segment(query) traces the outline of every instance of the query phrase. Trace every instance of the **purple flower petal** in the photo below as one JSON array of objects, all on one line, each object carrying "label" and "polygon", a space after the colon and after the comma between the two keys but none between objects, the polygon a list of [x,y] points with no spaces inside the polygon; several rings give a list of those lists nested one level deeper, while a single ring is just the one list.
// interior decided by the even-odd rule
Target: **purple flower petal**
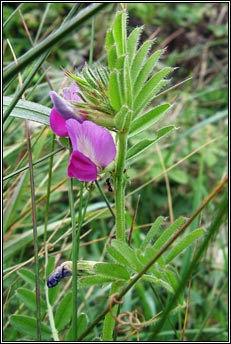
[{"label": "purple flower petal", "polygon": [[79,97],[78,92],[80,92],[80,90],[78,86],[74,83],[73,82],[69,88],[65,88],[63,91],[64,99],[68,101],[78,102],[82,102],[82,100],[80,96]]},{"label": "purple flower petal", "polygon": [[72,178],[74,177],[82,181],[88,182],[96,180],[97,176],[97,167],[85,156],[80,152],[76,151],[73,151],[70,157],[68,165],[68,177]]},{"label": "purple flower petal", "polygon": [[72,119],[66,120],[66,125],[68,132],[74,151],[78,151],[87,157],[99,168],[104,168],[108,165],[114,160],[116,153],[116,149],[115,144],[111,135],[107,130],[99,126],[94,123],[89,121],[85,121],[81,124],[76,121]]},{"label": "purple flower petal", "polygon": [[61,97],[54,91],[50,91],[50,96],[56,110],[65,120],[72,118],[78,119],[77,115],[76,114],[77,111],[75,110],[74,106],[69,103],[68,101]]},{"label": "purple flower petal", "polygon": [[65,123],[66,125],[66,120],[57,112],[55,108],[53,108],[50,113],[50,126],[53,132],[57,135],[61,137],[68,137],[68,133]]}]

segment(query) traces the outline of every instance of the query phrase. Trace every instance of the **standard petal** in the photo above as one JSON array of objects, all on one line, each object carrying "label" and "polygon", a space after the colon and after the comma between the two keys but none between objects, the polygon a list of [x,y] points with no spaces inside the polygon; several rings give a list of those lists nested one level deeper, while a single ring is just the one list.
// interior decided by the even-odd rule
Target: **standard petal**
[{"label": "standard petal", "polygon": [[97,125],[92,122],[90,122],[89,129],[95,131],[91,139],[95,141],[94,142],[95,160],[93,160],[97,166],[103,169],[107,166],[115,159],[116,153],[116,147],[112,136],[109,131]]},{"label": "standard petal", "polygon": [[79,91],[80,93],[80,90],[78,86],[74,83],[72,83],[69,88],[65,88],[63,91],[64,99],[66,99],[68,101],[78,102],[82,102],[82,101],[81,97],[78,94]]},{"label": "standard petal", "polygon": [[89,121],[85,121],[81,124],[74,120],[71,119],[66,121],[66,125],[71,142],[74,150],[76,150],[80,152],[87,157],[99,168],[104,168],[112,162],[115,157],[116,153],[116,149],[114,141],[110,133],[105,129],[99,126],[94,123]]},{"label": "standard petal", "polygon": [[81,153],[77,151],[73,151],[70,157],[68,165],[68,177],[72,178],[74,177],[81,181],[89,182],[92,181],[96,180],[97,176],[97,167],[85,156]]},{"label": "standard petal", "polygon": [[57,135],[61,137],[68,137],[68,133],[65,123],[66,125],[66,120],[57,112],[55,108],[53,108],[50,113],[50,126],[53,132]]},{"label": "standard petal", "polygon": [[69,138],[70,138],[73,150],[74,151],[79,151],[77,144],[77,141],[79,141],[81,136],[82,131],[81,126],[81,125],[78,121],[71,119],[70,119],[66,121],[66,130],[67,128]]}]

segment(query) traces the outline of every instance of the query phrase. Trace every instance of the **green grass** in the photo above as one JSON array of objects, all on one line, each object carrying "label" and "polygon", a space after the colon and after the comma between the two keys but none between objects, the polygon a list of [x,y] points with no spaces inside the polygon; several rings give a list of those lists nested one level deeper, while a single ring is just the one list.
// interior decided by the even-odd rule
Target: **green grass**
[{"label": "green grass", "polygon": [[[153,38],[158,31],[154,51],[167,46],[164,56],[159,63],[160,70],[166,66],[178,67],[171,76],[173,86],[190,77],[189,81],[152,102],[153,107],[165,102],[173,104],[164,118],[155,129],[172,124],[179,128],[136,158],[130,160],[127,169],[128,180],[126,196],[126,230],[131,227],[138,199],[138,206],[131,243],[132,247],[138,249],[156,218],[160,216],[167,217],[167,224],[181,216],[189,218],[227,174],[228,135],[227,24],[228,3],[194,3],[140,4],[130,3],[128,7],[129,17],[129,29],[145,24],[142,40]],[[46,277],[63,261],[71,260],[72,244],[71,218],[68,197],[68,183],[66,173],[68,153],[54,137],[48,125],[29,121],[31,148],[27,148],[25,121],[15,115],[15,110],[8,110],[9,114],[5,117],[3,143],[4,170],[3,197],[3,230],[4,234],[3,269],[4,341],[32,341],[39,337],[36,332],[37,320],[41,317],[41,340],[51,340],[56,327],[59,341],[72,341],[71,316],[71,284],[69,279],[65,279],[56,287],[45,292]],[[182,279],[182,296],[190,308],[174,309],[172,295],[157,284],[141,280],[126,295],[119,313],[130,312],[142,322],[149,322],[135,334],[130,326],[125,333],[117,333],[116,340],[126,340],[181,341],[184,333],[184,339],[190,341],[228,341],[228,314],[227,195],[224,187],[207,205],[186,231],[201,227],[207,231],[204,240],[194,244],[174,261],[174,268]],[[24,99],[51,108],[49,89],[59,91],[69,83],[62,69],[80,70],[89,59],[106,65],[105,44],[105,35],[114,17],[116,5],[110,5],[97,9],[85,4],[77,5],[70,3],[23,4],[5,3],[3,7],[3,53],[5,73],[4,95],[19,100],[22,95],[19,71],[23,82],[28,79],[23,95]],[[81,230],[79,257],[84,260],[109,261],[104,248],[114,233],[114,220],[96,186],[92,191]],[[80,288],[78,292],[78,336],[103,312],[108,301],[108,284]],[[32,211],[36,214],[36,223],[38,255],[38,271],[35,270],[35,258]],[[28,153],[32,155],[35,206],[31,200],[30,170],[28,166]],[[73,183],[74,205],[78,220],[78,211],[80,183],[75,179]],[[40,281],[40,317],[36,311],[35,285],[35,273]],[[91,341],[102,335],[102,321],[83,339]],[[98,181],[110,203],[114,203],[114,194],[107,191],[106,176]],[[152,138],[154,128],[148,128],[145,133],[131,138],[130,145],[138,142],[142,138]],[[19,63],[17,68],[11,63],[14,59],[8,41]],[[156,322],[153,317],[160,312],[167,316]],[[89,190],[83,192],[84,206],[88,201]],[[199,247],[202,253],[196,261]],[[60,29],[60,37],[53,33]],[[64,308],[64,319],[59,318]],[[184,321],[187,313],[187,320],[184,332]],[[24,20],[30,37],[23,26]],[[91,23],[94,14],[94,31]]]}]

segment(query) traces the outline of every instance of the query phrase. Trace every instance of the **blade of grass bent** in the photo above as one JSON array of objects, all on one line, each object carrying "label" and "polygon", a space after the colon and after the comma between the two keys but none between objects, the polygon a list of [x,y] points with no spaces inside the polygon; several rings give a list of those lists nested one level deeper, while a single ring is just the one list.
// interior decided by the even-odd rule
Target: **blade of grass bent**
[{"label": "blade of grass bent", "polygon": [[[55,322],[51,304],[50,305],[49,297],[48,288],[46,285],[47,278],[48,276],[47,272],[48,260],[48,251],[47,238],[48,218],[49,211],[50,195],[51,185],[52,173],[53,159],[54,155],[52,154],[50,157],[49,166],[48,177],[47,190],[47,194],[45,210],[44,231],[44,235],[45,255],[45,292],[47,307],[48,315],[51,329],[54,341],[59,341],[58,331],[57,330],[55,326]],[[55,152],[54,151],[55,141],[55,135],[53,134],[52,142],[51,147],[51,153]]]},{"label": "blade of grass bent", "polygon": [[47,53],[45,54],[43,54],[35,64],[29,75],[26,79],[22,86],[19,90],[14,96],[11,102],[7,108],[3,115],[3,123],[4,123],[17,103],[18,101],[24,93],[27,88],[32,80],[33,80],[34,75],[35,75],[44,61],[48,55]]},{"label": "blade of grass bent", "polygon": [[37,337],[38,341],[41,341],[41,319],[40,298],[39,273],[39,269],[38,248],[37,223],[36,218],[36,210],[35,193],[34,182],[33,167],[32,160],[31,147],[30,138],[29,125],[27,121],[25,121],[25,127],[26,135],[28,150],[28,159],[30,170],[30,185],[31,191],[32,213],[33,228],[34,244],[34,248],[35,270],[35,283],[36,289],[35,287],[36,297],[36,309],[37,331]]},{"label": "blade of grass bent", "polygon": [[50,35],[35,47],[34,47],[18,59],[18,63],[17,65],[13,62],[8,65],[8,66],[4,68],[3,77],[3,84],[5,84],[15,77],[20,70],[24,67],[29,64],[39,56],[48,50],[56,44],[62,41],[62,38],[72,31],[75,30],[84,23],[95,14],[101,10],[109,4],[107,3],[94,3],[83,10],[75,17],[60,27],[60,28]]}]

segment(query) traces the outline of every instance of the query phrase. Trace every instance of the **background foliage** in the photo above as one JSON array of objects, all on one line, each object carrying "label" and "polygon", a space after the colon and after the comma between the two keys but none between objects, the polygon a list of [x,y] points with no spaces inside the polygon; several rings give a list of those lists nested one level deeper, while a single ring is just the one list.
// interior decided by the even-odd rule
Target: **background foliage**
[{"label": "background foliage", "polygon": [[[227,129],[228,101],[227,44],[228,36],[227,25],[228,3],[128,3],[129,21],[128,26],[130,30],[136,26],[145,25],[141,40],[156,39],[155,49],[167,47],[164,57],[160,62],[160,66],[173,66],[177,68],[173,74],[173,85],[191,76],[188,82],[155,100],[155,106],[161,100],[174,104],[160,124],[174,124],[178,130],[137,158],[132,160],[128,167],[129,183],[127,188],[126,209],[127,229],[131,225],[138,198],[139,202],[132,240],[134,246],[138,248],[146,233],[158,216],[168,217],[169,222],[180,216],[189,217],[227,172]],[[4,124],[3,150],[4,164],[4,268],[4,341],[32,340],[36,335],[34,281],[34,255],[31,210],[31,198],[28,168],[19,170],[28,165],[24,120],[10,115]],[[47,187],[50,159],[45,157],[50,154],[54,136],[48,126],[30,121],[33,163],[38,162],[34,167],[34,177],[41,287],[41,308],[44,325],[43,332],[44,340],[51,338],[48,324],[44,291],[45,280],[44,269],[44,240],[49,241],[49,257],[48,270],[52,271],[57,264],[70,258],[71,242],[66,171],[68,154],[56,139],[49,209],[46,211]],[[227,341],[227,221],[225,211],[219,219],[218,213],[225,196],[225,190],[207,206],[200,218],[196,219],[191,228],[199,225],[208,230],[217,220],[219,229],[204,254],[192,278],[186,338],[193,341]],[[105,52],[105,36],[117,8],[117,4],[110,4],[94,17],[94,38],[92,51],[92,20],[85,22],[76,30],[65,36],[54,46],[24,93],[25,99],[51,108],[49,89],[59,91],[69,83],[62,69],[80,70],[86,61],[94,60],[106,65]],[[54,3],[4,3],[3,8],[3,43],[4,67],[13,61],[11,46],[17,59],[61,26],[67,16],[73,16],[89,4]],[[88,207],[82,230],[80,258],[90,260],[104,260],[104,247],[113,227],[113,221],[98,190],[91,191],[91,200]],[[122,309],[132,311],[137,308],[147,320],[162,308],[166,295],[164,290],[148,284],[140,281],[127,297]],[[55,319],[61,340],[69,340],[69,326],[71,297],[69,280],[65,280],[62,284],[49,291],[50,301],[55,312]],[[105,306],[107,288],[97,286],[93,288],[80,288],[80,309],[85,313],[78,319],[80,328],[93,319]],[[180,340],[184,316],[169,317],[156,340]],[[4,91],[4,95],[12,96],[21,88],[20,81],[18,77],[9,83]],[[191,256],[188,252],[174,263],[179,274],[187,267]],[[153,340],[153,329],[150,325],[140,336],[140,340]],[[104,178],[99,182],[112,203],[114,195],[108,191]],[[22,73],[22,81],[26,79],[34,66],[28,64]],[[44,223],[48,215],[48,236],[44,239]],[[25,326],[17,323],[17,315],[25,316]],[[149,128],[145,134],[151,137],[153,129]],[[80,183],[74,181],[76,194]],[[100,332],[97,327],[94,333],[96,338]],[[135,135],[132,139],[136,144],[137,139]],[[136,339],[135,335],[129,338]]]}]

